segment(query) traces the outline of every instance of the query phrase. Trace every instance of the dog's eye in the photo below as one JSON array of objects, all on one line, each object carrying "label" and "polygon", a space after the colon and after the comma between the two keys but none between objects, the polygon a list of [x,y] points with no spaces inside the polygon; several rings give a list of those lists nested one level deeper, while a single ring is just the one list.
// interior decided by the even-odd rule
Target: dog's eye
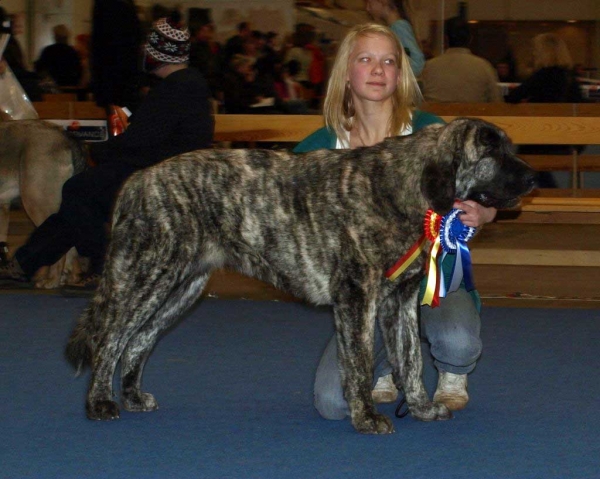
[{"label": "dog's eye", "polygon": [[475,173],[477,178],[481,180],[487,180],[491,181],[495,176],[499,167],[498,161],[491,157],[483,158],[477,163]]}]

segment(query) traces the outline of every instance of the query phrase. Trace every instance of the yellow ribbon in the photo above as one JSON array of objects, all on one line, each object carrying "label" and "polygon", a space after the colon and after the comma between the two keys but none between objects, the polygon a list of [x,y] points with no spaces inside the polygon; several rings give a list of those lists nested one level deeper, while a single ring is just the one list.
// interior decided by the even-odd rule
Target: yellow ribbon
[{"label": "yellow ribbon", "polygon": [[439,274],[437,264],[437,257],[440,250],[440,246],[441,244],[439,234],[438,234],[433,243],[430,252],[426,287],[424,295],[422,300],[421,305],[428,305],[434,307],[439,306]]},{"label": "yellow ribbon", "polygon": [[441,249],[440,232],[440,226],[442,217],[430,209],[427,212],[424,223],[425,234],[432,243],[429,256],[429,261],[427,269],[427,278],[425,292],[420,305],[428,305],[434,307],[439,306],[440,271],[438,271],[437,260],[438,255]]}]

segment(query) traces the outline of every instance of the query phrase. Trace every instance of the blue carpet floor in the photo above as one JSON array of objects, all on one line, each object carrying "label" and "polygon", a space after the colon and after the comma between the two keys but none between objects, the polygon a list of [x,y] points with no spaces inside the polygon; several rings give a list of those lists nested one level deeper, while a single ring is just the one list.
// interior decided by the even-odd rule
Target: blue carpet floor
[{"label": "blue carpet floor", "polygon": [[[88,421],[83,414],[88,375],[76,380],[61,354],[74,321],[85,305],[85,300],[42,295],[0,295],[0,478],[262,478],[428,478],[600,478],[600,310],[517,309],[489,308],[482,311],[484,354],[469,380],[471,403],[448,422],[424,423],[409,418],[394,419],[397,433],[389,436],[362,436],[355,432],[348,421],[327,421],[320,418],[312,406],[312,379],[319,356],[333,330],[330,311],[289,303],[208,300],[200,304],[183,323],[162,340],[147,365],[144,388],[156,395],[161,409],[152,413],[136,414],[123,412],[120,420],[108,423]],[[430,393],[437,379],[429,361],[424,375]],[[393,405],[388,405],[379,409],[393,416]]]}]

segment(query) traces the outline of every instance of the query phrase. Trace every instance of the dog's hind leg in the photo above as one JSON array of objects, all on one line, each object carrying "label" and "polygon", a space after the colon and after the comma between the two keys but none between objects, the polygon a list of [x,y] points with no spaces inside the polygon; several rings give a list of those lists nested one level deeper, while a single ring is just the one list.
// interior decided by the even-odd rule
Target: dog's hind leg
[{"label": "dog's hind leg", "polygon": [[122,402],[125,409],[132,412],[151,411],[157,409],[158,405],[152,394],[142,392],[142,375],[145,364],[160,335],[174,324],[183,312],[189,308],[200,295],[211,274],[207,273],[200,276],[191,276],[172,293],[164,304],[146,324],[133,335],[121,357]]},{"label": "dog's hind leg", "polygon": [[452,414],[444,405],[431,402],[424,386],[422,378],[423,367],[418,327],[418,303],[419,283],[415,280],[414,283],[397,290],[383,301],[378,312],[378,317],[388,355],[388,360],[392,368],[397,387],[403,390],[407,404],[412,416],[422,421],[442,420],[451,418]]},{"label": "dog's hind leg", "polygon": [[[125,404],[133,409],[144,407],[148,410],[152,410],[154,401],[150,394],[143,399],[139,390],[143,365],[159,334],[172,323],[177,313],[189,305],[192,297],[207,281],[209,268],[205,266],[202,271],[188,261],[178,261],[179,254],[172,248],[163,248],[163,257],[148,243],[128,242],[117,232],[110,249],[104,272],[92,303],[92,315],[88,321],[94,325],[96,346],[93,356],[92,374],[86,404],[87,418],[103,420],[119,418],[119,407],[113,400],[112,382],[117,363],[127,353],[124,363],[125,376],[124,381],[126,387]],[[139,399],[140,405],[134,405]]]}]

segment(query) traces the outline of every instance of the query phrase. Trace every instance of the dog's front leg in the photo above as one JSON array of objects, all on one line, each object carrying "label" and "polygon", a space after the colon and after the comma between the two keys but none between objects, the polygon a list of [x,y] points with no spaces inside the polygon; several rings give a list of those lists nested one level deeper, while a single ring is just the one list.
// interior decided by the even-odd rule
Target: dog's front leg
[{"label": "dog's front leg", "polygon": [[395,432],[391,420],[386,416],[377,413],[371,394],[373,378],[373,343],[376,307],[374,297],[369,297],[362,291],[353,291],[347,301],[337,302],[334,307],[334,314],[337,333],[338,359],[341,371],[344,394],[350,410],[352,424],[358,432],[369,434],[383,434]]},{"label": "dog's front leg", "polygon": [[452,414],[444,405],[431,402],[425,389],[422,378],[423,367],[418,324],[418,302],[419,284],[418,280],[411,280],[400,287],[383,301],[378,312],[378,316],[388,355],[388,359],[398,388],[403,390],[407,404],[412,416],[422,421],[443,420],[451,418]]}]

